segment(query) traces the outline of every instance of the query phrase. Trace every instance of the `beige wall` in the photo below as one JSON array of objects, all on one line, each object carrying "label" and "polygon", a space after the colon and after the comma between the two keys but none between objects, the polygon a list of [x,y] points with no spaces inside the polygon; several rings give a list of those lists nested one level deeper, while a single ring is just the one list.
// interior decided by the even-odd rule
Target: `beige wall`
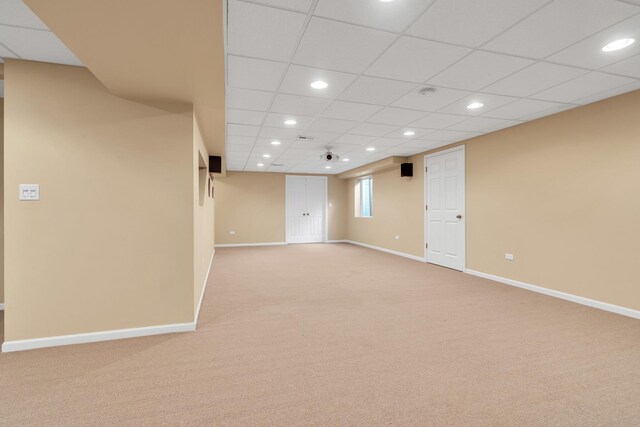
[{"label": "beige wall", "polygon": [[[640,90],[466,141],[466,182],[467,268],[634,309],[640,309],[640,297],[635,262],[640,255],[640,167]],[[374,175],[374,219],[353,219],[353,179],[349,186],[349,239],[363,242],[423,257],[423,154],[412,157],[416,175],[411,183],[402,181],[397,170]],[[505,261],[506,252],[515,254],[515,262]],[[400,241],[391,240],[394,235],[401,235]]]},{"label": "beige wall", "polygon": [[[217,244],[285,242],[285,173],[227,172],[226,178],[217,178],[215,187],[216,211],[215,232]],[[328,179],[328,240],[342,240],[346,238],[346,182],[330,175]],[[235,235],[230,235],[230,230],[235,230]]]},{"label": "beige wall", "polygon": [[4,188],[3,184],[4,178],[4,99],[0,97],[0,304],[4,304]]},{"label": "beige wall", "polygon": [[[190,106],[141,104],[113,96],[84,68],[11,60],[5,64],[5,259],[5,340],[14,340],[193,321],[194,266],[193,159],[193,112]],[[37,202],[19,202],[16,196],[19,183],[40,183],[41,200]]]},{"label": "beige wall", "polygon": [[197,308],[206,279],[214,249],[214,201],[211,190],[212,184],[208,171],[208,153],[204,144],[196,115],[193,115],[193,184],[194,196],[193,200],[194,226],[194,313]]}]

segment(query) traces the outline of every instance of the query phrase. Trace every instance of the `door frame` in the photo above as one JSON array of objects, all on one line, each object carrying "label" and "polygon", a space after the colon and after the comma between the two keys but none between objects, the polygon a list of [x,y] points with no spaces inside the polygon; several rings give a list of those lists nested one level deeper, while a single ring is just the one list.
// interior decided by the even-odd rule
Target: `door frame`
[{"label": "door frame", "polygon": [[285,243],[289,245],[288,226],[288,222],[289,218],[288,213],[288,201],[287,197],[288,191],[289,179],[295,177],[302,178],[306,178],[319,179],[324,181],[324,185],[325,189],[324,194],[324,206],[323,213],[324,217],[323,226],[323,233],[322,239],[325,244],[328,240],[328,176],[298,175],[293,175],[287,174],[285,177],[285,230]]},{"label": "door frame", "polygon": [[427,263],[428,261],[427,237],[428,233],[428,213],[426,208],[427,204],[427,159],[441,155],[448,154],[457,151],[462,151],[462,171],[463,193],[462,207],[463,223],[463,246],[462,250],[463,264],[462,272],[466,272],[466,189],[466,152],[465,145],[463,144],[458,146],[430,154],[425,155],[423,165],[424,165],[423,206],[425,206],[423,222],[424,226],[424,239],[423,243],[424,257],[424,262]]}]

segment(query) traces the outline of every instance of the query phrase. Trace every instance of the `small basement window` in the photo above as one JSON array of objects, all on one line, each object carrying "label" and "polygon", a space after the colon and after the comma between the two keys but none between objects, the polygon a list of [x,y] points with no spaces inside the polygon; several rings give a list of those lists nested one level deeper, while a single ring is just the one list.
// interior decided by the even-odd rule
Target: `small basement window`
[{"label": "small basement window", "polygon": [[367,176],[357,180],[355,187],[355,217],[371,218],[373,213],[372,206],[373,193],[372,188],[372,176]]}]

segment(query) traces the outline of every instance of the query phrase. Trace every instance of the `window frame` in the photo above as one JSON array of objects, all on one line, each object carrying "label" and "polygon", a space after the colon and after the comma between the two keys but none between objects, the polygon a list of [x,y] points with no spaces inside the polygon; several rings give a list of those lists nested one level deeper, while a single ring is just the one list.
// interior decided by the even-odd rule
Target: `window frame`
[{"label": "window frame", "polygon": [[[358,201],[359,205],[358,210],[358,218],[373,218],[373,179],[372,175],[368,175],[358,179],[359,194]],[[364,204],[365,198],[363,181],[369,180],[369,198],[368,196],[369,203],[368,210],[370,215],[364,215],[365,208]]]}]

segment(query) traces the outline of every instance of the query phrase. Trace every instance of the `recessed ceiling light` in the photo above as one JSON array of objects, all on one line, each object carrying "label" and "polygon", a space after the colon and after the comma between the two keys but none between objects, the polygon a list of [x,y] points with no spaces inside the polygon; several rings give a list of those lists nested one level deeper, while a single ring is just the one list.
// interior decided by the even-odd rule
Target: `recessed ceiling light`
[{"label": "recessed ceiling light", "polygon": [[387,3],[395,1],[396,0],[379,0],[380,2]]},{"label": "recessed ceiling light", "polygon": [[330,166],[325,166],[325,169],[332,169],[332,167]]},{"label": "recessed ceiling light", "polygon": [[610,52],[619,50],[627,47],[631,45],[635,42],[635,39],[631,38],[622,38],[624,39],[619,39],[611,42],[606,45],[602,48],[602,51],[606,52]]},{"label": "recessed ceiling light", "polygon": [[470,110],[477,109],[478,109],[484,106],[485,105],[481,102],[473,102],[467,105],[467,109],[472,109]]},{"label": "recessed ceiling light", "polygon": [[272,156],[269,154],[263,154],[263,156],[261,157],[265,158],[269,158]]},{"label": "recessed ceiling light", "polygon": [[310,86],[315,89],[324,89],[328,87],[328,83],[324,81],[320,80],[318,80],[311,83]]},{"label": "recessed ceiling light", "polygon": [[258,167],[262,167],[265,165],[262,163],[258,163],[257,165]]},{"label": "recessed ceiling light", "polygon": [[347,162],[351,160],[348,158],[343,158],[342,160],[343,162]]},{"label": "recessed ceiling light", "polygon": [[286,125],[293,125],[297,124],[297,121],[292,119],[287,119],[289,120],[285,120],[284,123]]},{"label": "recessed ceiling light", "polygon": [[406,136],[411,136],[415,135],[415,132],[413,131],[409,131],[411,130],[404,132],[403,135]]},{"label": "recessed ceiling light", "polygon": [[374,151],[375,151],[375,147],[370,147],[366,148],[366,151],[371,151],[369,152]]},{"label": "recessed ceiling light", "polygon": [[271,145],[277,146],[281,144],[281,142],[279,141],[271,141]]}]

